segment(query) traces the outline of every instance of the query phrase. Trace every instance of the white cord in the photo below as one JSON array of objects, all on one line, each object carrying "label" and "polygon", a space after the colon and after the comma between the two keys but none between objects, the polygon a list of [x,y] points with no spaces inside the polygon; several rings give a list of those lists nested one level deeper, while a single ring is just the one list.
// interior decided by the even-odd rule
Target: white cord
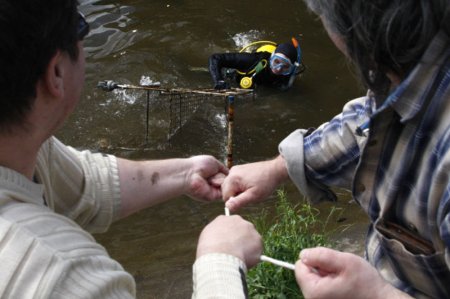
[{"label": "white cord", "polygon": [[[229,207],[228,209],[225,205],[225,214],[226,216],[230,216],[230,212]],[[231,199],[233,199],[233,197],[228,198]]]},{"label": "white cord", "polygon": [[264,255],[261,255],[260,259],[262,260],[260,261],[265,261],[273,264],[279,266],[286,268],[286,269],[295,270],[295,265],[293,264],[278,260],[274,259]]}]

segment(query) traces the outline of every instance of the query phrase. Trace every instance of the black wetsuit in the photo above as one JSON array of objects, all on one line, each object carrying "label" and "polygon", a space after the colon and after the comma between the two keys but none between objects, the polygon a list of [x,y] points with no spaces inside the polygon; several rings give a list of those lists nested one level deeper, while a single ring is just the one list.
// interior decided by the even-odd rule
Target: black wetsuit
[{"label": "black wetsuit", "polygon": [[[247,73],[253,70],[259,62],[265,59],[267,62],[265,68],[258,73],[252,78],[253,82],[252,89],[257,85],[262,85],[275,87],[284,90],[289,88],[290,75],[285,75],[287,76],[273,74],[269,66],[271,53],[267,52],[257,52],[253,53],[224,53],[211,55],[209,59],[209,71],[216,87],[219,85],[220,81],[224,82],[224,76],[222,72],[222,68],[235,69],[243,73]],[[242,75],[236,72],[236,81],[238,85],[242,77],[246,76],[250,77],[254,74]]]}]

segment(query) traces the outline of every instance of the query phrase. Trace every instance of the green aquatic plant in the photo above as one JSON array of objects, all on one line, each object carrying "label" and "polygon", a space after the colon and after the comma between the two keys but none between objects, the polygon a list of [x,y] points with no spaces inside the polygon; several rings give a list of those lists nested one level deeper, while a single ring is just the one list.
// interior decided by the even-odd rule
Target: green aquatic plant
[{"label": "green aquatic plant", "polygon": [[[319,211],[306,203],[294,205],[288,201],[286,192],[280,189],[277,194],[278,199],[274,216],[270,217],[267,209],[263,210],[260,215],[252,219],[252,221],[263,238],[264,242],[264,249],[263,254],[273,258],[291,263],[295,263],[298,258],[299,252],[304,248],[329,245],[327,239],[327,235],[324,231],[326,224],[321,222],[318,218]],[[249,297],[253,299],[280,299],[303,298],[295,279],[294,271],[289,270],[265,262],[261,262],[254,268],[249,271],[247,278]]]}]

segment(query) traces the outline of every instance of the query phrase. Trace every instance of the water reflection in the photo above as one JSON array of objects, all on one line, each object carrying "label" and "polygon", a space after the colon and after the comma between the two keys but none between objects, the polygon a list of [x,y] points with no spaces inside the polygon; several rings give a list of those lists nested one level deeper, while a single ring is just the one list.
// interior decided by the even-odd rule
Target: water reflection
[{"label": "water reflection", "polygon": [[[103,0],[81,1],[80,10],[85,13],[93,29],[85,41],[87,58],[85,90],[79,106],[67,124],[57,136],[65,142],[77,147],[98,150],[106,147],[106,151],[124,157],[135,159],[178,157],[207,153],[224,159],[225,140],[223,122],[223,105],[207,104],[180,133],[169,142],[164,138],[168,120],[158,102],[160,97],[151,96],[150,142],[144,147],[146,131],[146,93],[134,91],[103,92],[96,87],[99,81],[109,79],[124,83],[138,84],[142,77],[161,82],[163,87],[211,87],[212,82],[206,70],[208,56],[214,52],[233,51],[240,48],[248,41],[265,39],[283,42],[295,36],[301,44],[307,70],[288,92],[283,92],[260,88],[254,100],[237,100],[235,106],[234,159],[236,164],[267,159],[276,155],[278,143],[290,132],[297,128],[316,127],[339,112],[346,101],[362,94],[343,57],[333,46],[316,18],[308,13],[300,0],[256,1],[219,0],[209,3],[198,0],[187,1]],[[189,298],[191,290],[191,269],[198,233],[207,222],[224,211],[221,203],[204,205],[182,197],[157,207],[147,210],[114,225],[109,233],[95,236],[120,263],[136,278],[139,298]],[[335,220],[336,227],[346,224],[355,224],[336,237],[345,240],[340,244],[344,249],[360,252],[366,217],[351,200],[348,193],[341,193],[339,207],[343,209],[340,221]],[[273,207],[273,198],[263,204],[245,209],[243,215],[256,214],[263,207]],[[286,185],[291,200],[302,200],[293,186]],[[327,216],[331,206],[322,205],[323,214]]]}]

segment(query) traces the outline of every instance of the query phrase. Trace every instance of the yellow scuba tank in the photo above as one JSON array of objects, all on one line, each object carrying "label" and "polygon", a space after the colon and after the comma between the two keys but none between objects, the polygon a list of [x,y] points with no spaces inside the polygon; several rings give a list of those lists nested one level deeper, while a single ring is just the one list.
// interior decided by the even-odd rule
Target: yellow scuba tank
[{"label": "yellow scuba tank", "polygon": [[272,41],[255,41],[245,46],[239,51],[240,53],[245,52],[251,53],[256,52],[260,52],[264,51],[272,53],[275,49],[277,45],[278,44]]},{"label": "yellow scuba tank", "polygon": [[[239,74],[243,76],[240,81],[240,87],[244,89],[252,88],[251,87],[253,84],[253,77],[267,66],[267,60],[263,59],[251,70],[245,73],[238,70],[235,71]],[[266,52],[273,53],[276,48],[277,43],[270,41],[257,41],[249,44],[245,46],[239,51],[240,53],[245,52],[251,53],[256,52]]]}]

